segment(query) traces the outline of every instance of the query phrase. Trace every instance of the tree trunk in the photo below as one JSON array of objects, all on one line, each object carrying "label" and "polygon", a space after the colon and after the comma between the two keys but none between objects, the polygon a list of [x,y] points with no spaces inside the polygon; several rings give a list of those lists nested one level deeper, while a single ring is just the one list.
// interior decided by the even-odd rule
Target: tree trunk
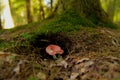
[{"label": "tree trunk", "polygon": [[55,13],[58,9],[59,4],[59,0],[56,0],[55,2],[55,6],[53,12]]},{"label": "tree trunk", "polygon": [[59,0],[59,6],[58,11],[60,12],[66,10],[73,10],[77,12],[78,14],[79,12],[79,15],[86,18],[93,17],[97,20],[102,21],[100,22],[105,22],[109,20],[108,17],[108,16],[102,8],[100,2],[100,0]]},{"label": "tree trunk", "polygon": [[0,17],[0,31],[2,28],[1,16]]},{"label": "tree trunk", "polygon": [[13,20],[10,9],[9,2],[8,0],[2,0],[2,5],[3,3],[4,7],[1,14],[0,13],[1,16],[0,17],[2,17],[3,28],[7,29],[12,28],[14,27],[14,23]]},{"label": "tree trunk", "polygon": [[27,16],[28,23],[31,23],[33,20],[33,11],[32,6],[32,2],[31,1],[33,0],[26,0],[26,4]]},{"label": "tree trunk", "polygon": [[51,12],[52,14],[53,8],[53,0],[50,0],[50,4]]},{"label": "tree trunk", "polygon": [[41,21],[42,20],[46,17],[45,16],[43,6],[43,1],[41,0],[39,0],[39,6],[40,4],[39,8],[40,16],[39,15]]},{"label": "tree trunk", "polygon": [[110,19],[113,21],[115,9],[116,0],[109,0],[109,3],[107,7],[109,8],[107,8],[107,12],[108,14]]},{"label": "tree trunk", "polygon": [[9,3],[11,14],[13,13],[12,7],[12,3],[11,0],[7,0],[9,1]]}]

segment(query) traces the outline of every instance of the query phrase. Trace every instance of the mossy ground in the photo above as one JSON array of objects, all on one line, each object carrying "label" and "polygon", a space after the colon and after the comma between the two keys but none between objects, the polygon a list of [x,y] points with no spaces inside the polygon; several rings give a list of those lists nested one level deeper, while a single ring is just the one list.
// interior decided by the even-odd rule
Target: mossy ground
[{"label": "mossy ground", "polygon": [[[44,20],[43,22],[38,22],[29,24],[24,26],[20,26],[10,30],[4,30],[0,31],[0,51],[9,52],[17,54],[17,55],[11,63],[5,63],[1,65],[0,70],[0,79],[26,80],[44,80],[48,78],[51,80],[63,80],[67,78],[70,74],[69,69],[71,68],[65,69],[64,70],[62,65],[62,67],[54,66],[56,63],[50,55],[46,54],[45,49],[49,44],[56,44],[61,46],[64,50],[65,51],[63,55],[62,54],[63,60],[68,58],[77,60],[79,56],[80,59],[85,58],[96,59],[94,58],[100,59],[97,57],[103,57],[112,56],[120,58],[120,30],[112,29],[111,24],[105,24],[103,24],[108,26],[110,25],[110,28],[102,28],[105,26],[94,24],[94,19],[91,21],[87,19],[81,17],[77,14],[71,11],[68,15],[66,11],[60,15],[60,16],[53,19]],[[22,65],[20,74],[12,74],[11,72],[15,67],[21,60],[26,60]],[[42,79],[38,77],[42,75]],[[107,78],[103,78],[105,80],[109,80]],[[103,79],[99,79],[99,80],[103,80]],[[5,72],[4,73],[4,74],[1,73]]]}]

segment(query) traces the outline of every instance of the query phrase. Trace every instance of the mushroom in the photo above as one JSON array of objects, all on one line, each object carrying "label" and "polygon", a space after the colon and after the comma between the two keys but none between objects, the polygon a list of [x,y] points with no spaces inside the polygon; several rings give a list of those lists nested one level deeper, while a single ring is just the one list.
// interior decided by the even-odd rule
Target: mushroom
[{"label": "mushroom", "polygon": [[50,46],[49,44],[46,48],[46,53],[48,53],[48,54],[53,56],[54,59],[57,59],[56,54],[63,54],[64,53],[64,49],[63,51],[60,46],[52,44]]}]

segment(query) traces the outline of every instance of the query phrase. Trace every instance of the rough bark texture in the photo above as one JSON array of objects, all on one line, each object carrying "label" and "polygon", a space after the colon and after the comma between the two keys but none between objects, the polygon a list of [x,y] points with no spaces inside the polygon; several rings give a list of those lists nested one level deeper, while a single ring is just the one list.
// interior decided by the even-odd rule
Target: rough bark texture
[{"label": "rough bark texture", "polygon": [[33,20],[32,16],[33,18],[32,13],[32,9],[31,0],[26,0],[26,5],[27,13],[27,17],[28,23],[31,23]]},{"label": "rough bark texture", "polygon": [[100,2],[100,0],[59,0],[59,4],[60,2],[59,6],[58,11],[69,10],[74,10],[82,16],[87,18],[88,17],[93,16],[98,20],[104,22],[108,21],[108,19],[109,21],[108,16],[102,8]]}]

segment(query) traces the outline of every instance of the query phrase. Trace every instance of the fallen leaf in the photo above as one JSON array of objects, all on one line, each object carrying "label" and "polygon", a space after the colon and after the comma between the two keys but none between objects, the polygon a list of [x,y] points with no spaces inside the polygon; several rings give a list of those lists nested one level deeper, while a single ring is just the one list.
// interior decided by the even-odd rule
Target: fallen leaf
[{"label": "fallen leaf", "polygon": [[37,75],[37,78],[40,80],[46,80],[46,78],[47,78],[45,73],[41,72],[40,71]]},{"label": "fallen leaf", "polygon": [[72,72],[69,80],[75,80],[79,75],[79,73],[75,72],[73,72],[73,74]]},{"label": "fallen leaf", "polygon": [[62,62],[57,63],[57,66],[64,66],[64,68],[67,68],[68,64],[65,60],[60,61]]},{"label": "fallen leaf", "polygon": [[84,58],[79,60],[75,63],[77,64],[88,61],[91,59],[88,58]]}]

